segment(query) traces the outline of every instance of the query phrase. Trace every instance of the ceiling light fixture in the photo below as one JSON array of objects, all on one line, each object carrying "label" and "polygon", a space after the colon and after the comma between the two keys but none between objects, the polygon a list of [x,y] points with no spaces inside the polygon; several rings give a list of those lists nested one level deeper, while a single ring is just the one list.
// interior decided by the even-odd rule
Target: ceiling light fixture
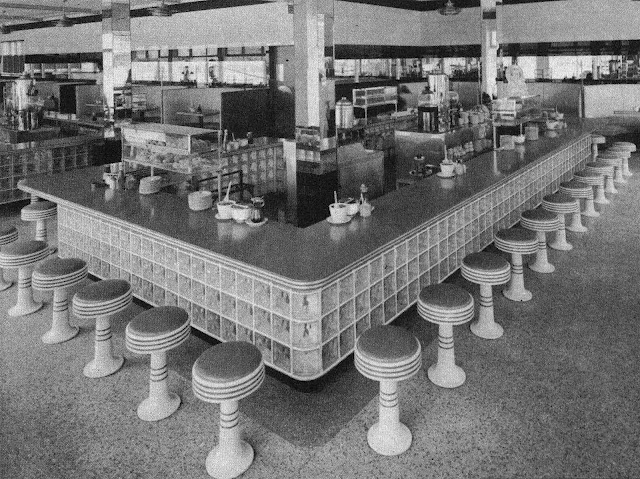
[{"label": "ceiling light fixture", "polygon": [[62,17],[56,22],[55,26],[58,27],[62,27],[64,28],[73,26],[73,22],[70,18],[66,16],[66,12],[65,8],[67,0],[62,0]]},{"label": "ceiling light fixture", "polygon": [[149,10],[152,16],[165,17],[169,17],[173,14],[169,6],[165,4],[164,0],[161,0],[161,4],[159,6],[150,8]]},{"label": "ceiling light fixture", "polygon": [[447,16],[456,15],[460,13],[461,9],[457,7],[453,4],[452,0],[447,0],[447,1],[443,8],[441,8],[437,11],[442,15]]}]

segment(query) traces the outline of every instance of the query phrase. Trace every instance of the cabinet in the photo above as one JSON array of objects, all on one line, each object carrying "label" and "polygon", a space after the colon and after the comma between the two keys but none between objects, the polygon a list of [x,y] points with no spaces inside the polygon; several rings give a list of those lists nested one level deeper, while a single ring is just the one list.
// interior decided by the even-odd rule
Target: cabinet
[{"label": "cabinet", "polygon": [[353,90],[353,104],[354,108],[363,108],[365,115],[365,123],[369,122],[368,121],[367,109],[373,107],[387,105],[394,105],[397,113],[398,96],[397,87],[395,86],[383,86],[381,87],[373,87]]}]

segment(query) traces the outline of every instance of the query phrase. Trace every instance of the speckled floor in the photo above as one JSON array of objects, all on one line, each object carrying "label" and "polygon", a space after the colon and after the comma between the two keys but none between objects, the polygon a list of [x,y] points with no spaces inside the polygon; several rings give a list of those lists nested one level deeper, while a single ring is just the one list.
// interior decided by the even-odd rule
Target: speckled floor
[{"label": "speckled floor", "polygon": [[[349,363],[315,392],[300,392],[270,376],[261,391],[240,404],[245,434],[256,450],[255,462],[243,478],[413,478],[450,477],[513,478],[564,477],[581,478],[640,477],[640,343],[638,283],[640,279],[640,223],[637,210],[640,199],[640,156],[634,155],[631,168],[636,174],[597,219],[585,221],[589,233],[567,235],[576,248],[569,253],[550,251],[550,258],[558,270],[549,276],[525,270],[525,283],[535,296],[530,303],[513,303],[495,294],[496,318],[505,327],[505,337],[492,342],[473,337],[466,325],[455,328],[457,362],[467,371],[467,383],[455,390],[442,390],[428,381],[425,370],[436,358],[435,328],[419,319],[414,309],[396,322],[411,329],[424,344],[424,368],[416,377],[401,384],[401,416],[415,437],[410,451],[393,459],[376,455],[367,447],[366,430],[377,418],[376,385],[359,377]],[[124,369],[110,377],[92,381],[81,376],[82,366],[92,356],[93,324],[82,323],[79,337],[58,346],[45,346],[39,339],[50,323],[51,298],[42,311],[20,319],[0,315],[0,478],[206,478],[204,459],[217,440],[218,408],[193,398],[189,375],[192,362],[209,345],[195,337],[170,356],[170,387],[183,397],[183,406],[171,417],[158,423],[144,423],[136,417],[136,406],[147,394],[148,358],[129,353],[122,344],[125,323],[143,309],[135,304],[114,321],[115,349],[127,358]],[[19,208],[1,207],[2,221],[19,223]],[[0,294],[0,311],[6,311],[15,299],[15,288]],[[456,276],[450,279],[477,294],[477,287]]]}]

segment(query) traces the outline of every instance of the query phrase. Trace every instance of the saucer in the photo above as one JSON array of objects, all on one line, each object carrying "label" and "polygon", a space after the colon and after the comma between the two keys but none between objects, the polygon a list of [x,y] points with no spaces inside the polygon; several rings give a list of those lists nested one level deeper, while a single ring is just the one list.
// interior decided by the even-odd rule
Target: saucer
[{"label": "saucer", "polygon": [[450,175],[445,175],[441,172],[437,172],[436,175],[437,176],[441,178],[451,178],[455,177],[455,173],[454,173]]},{"label": "saucer", "polygon": [[244,223],[251,227],[259,227],[267,223],[268,219],[268,218],[264,217],[263,220],[257,223],[254,222],[250,219],[248,220]]},{"label": "saucer", "polygon": [[231,217],[227,218],[221,218],[219,215],[219,213],[215,213],[214,218],[221,221],[228,221],[233,219]]},{"label": "saucer", "polygon": [[352,220],[352,216],[347,216],[344,221],[336,221],[333,219],[334,218],[330,216],[326,218],[326,221],[331,224],[336,225],[345,224]]}]

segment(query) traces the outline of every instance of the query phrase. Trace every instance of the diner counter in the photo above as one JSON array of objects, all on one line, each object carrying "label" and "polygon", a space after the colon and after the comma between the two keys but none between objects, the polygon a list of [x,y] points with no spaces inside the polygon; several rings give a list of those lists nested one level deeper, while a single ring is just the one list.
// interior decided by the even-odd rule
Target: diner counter
[{"label": "diner counter", "polygon": [[273,221],[257,228],[214,219],[214,211],[194,212],[188,209],[186,199],[163,193],[145,197],[134,191],[91,189],[90,182],[102,176],[100,167],[30,178],[21,183],[20,189],[59,204],[59,247],[61,255],[84,257],[90,264],[90,272],[99,277],[122,277],[131,281],[135,295],[152,304],[177,304],[191,312],[192,326],[221,340],[249,340],[261,348],[267,364],[298,380],[312,380],[324,374],[352,352],[356,337],[369,327],[390,322],[415,302],[422,287],[443,280],[460,266],[463,257],[492,243],[494,230],[516,224],[522,211],[540,204],[543,195],[556,190],[560,181],[570,178],[574,170],[585,163],[590,154],[589,127],[577,124],[556,138],[543,138],[520,151],[499,151],[482,154],[467,163],[467,174],[449,180],[432,176],[372,201],[375,210],[370,218],[355,217],[349,224],[334,226],[324,221],[303,229]]}]

